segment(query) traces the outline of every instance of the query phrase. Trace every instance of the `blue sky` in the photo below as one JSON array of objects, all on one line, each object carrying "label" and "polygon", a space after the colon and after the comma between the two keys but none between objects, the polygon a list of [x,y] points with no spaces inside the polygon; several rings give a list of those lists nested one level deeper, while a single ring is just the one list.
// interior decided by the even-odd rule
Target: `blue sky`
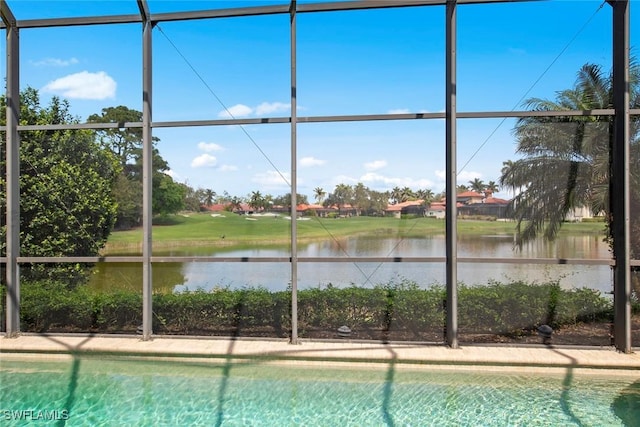
[{"label": "blue sky", "polygon": [[[440,112],[444,110],[444,6],[307,14],[298,15],[298,116],[413,112]],[[589,0],[458,6],[458,111],[502,111],[522,108],[523,97],[553,98],[557,91],[571,87],[580,66],[590,61],[609,71],[611,62],[611,7]],[[285,15],[160,23],[153,32],[154,87],[153,121],[214,119],[221,117],[277,117],[290,115],[289,18]],[[389,190],[394,187],[428,188],[438,193],[444,189],[445,150],[443,120],[298,124],[298,191],[311,199],[315,186],[330,192],[337,183],[363,183],[374,190]],[[21,85],[39,88],[44,101],[54,94],[69,100],[73,113],[82,120],[105,107],[120,105],[142,110],[141,24],[130,24],[21,30]],[[287,194],[290,177],[290,126],[274,125],[154,129],[162,156],[168,161],[175,179],[193,186],[243,196],[255,190],[274,195]],[[458,123],[458,154],[459,184],[475,178],[498,181],[503,161],[516,158],[512,119],[461,119]],[[136,1],[41,1],[7,0],[17,19],[137,13]],[[186,2],[149,0],[151,13],[274,4],[280,1],[206,1]],[[631,2],[632,38],[640,16]]]}]

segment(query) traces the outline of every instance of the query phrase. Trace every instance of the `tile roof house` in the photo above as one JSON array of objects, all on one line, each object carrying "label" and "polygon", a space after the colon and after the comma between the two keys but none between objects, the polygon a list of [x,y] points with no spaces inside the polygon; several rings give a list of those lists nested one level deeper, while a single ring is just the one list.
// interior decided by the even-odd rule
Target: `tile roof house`
[{"label": "tile roof house", "polygon": [[482,203],[485,198],[486,198],[485,194],[479,193],[472,191],[466,191],[457,194],[457,201],[464,204]]},{"label": "tile roof house", "polygon": [[509,202],[508,200],[492,197],[485,197],[479,202],[468,203],[462,206],[458,207],[458,215],[473,216],[475,215],[480,216],[491,216],[500,219],[505,219],[509,215],[507,213]]},{"label": "tile roof house", "polygon": [[400,218],[402,214],[408,214],[419,215],[424,216],[426,211],[423,200],[415,200],[411,201],[408,201],[391,205],[389,205],[385,210],[385,214],[393,217]]}]

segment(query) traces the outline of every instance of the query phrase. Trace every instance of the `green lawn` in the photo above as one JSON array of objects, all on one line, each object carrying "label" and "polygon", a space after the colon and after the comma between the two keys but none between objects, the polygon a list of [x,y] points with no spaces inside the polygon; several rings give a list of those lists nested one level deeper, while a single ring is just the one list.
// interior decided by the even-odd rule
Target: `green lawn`
[{"label": "green lawn", "polygon": [[[281,217],[248,217],[226,212],[217,218],[207,213],[195,213],[172,216],[157,222],[153,228],[153,247],[159,247],[219,244],[231,245],[256,244],[285,244],[290,240],[291,230],[291,221]],[[385,237],[418,237],[431,235],[444,234],[445,221],[431,218],[401,219],[385,217],[353,217],[351,218],[311,218],[297,221],[298,240],[330,239],[356,235],[367,235]],[[458,234],[513,234],[515,227],[515,222],[506,222],[471,220],[458,220]],[[142,244],[142,229],[112,232],[104,253],[117,252]],[[566,223],[562,228],[562,233],[589,234],[604,234],[604,223]]]}]

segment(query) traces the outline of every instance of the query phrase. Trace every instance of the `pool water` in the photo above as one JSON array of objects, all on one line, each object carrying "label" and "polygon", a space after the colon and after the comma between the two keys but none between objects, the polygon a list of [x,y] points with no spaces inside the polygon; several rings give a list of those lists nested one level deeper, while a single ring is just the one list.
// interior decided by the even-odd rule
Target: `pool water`
[{"label": "pool water", "polygon": [[391,363],[380,369],[288,366],[256,360],[243,361],[191,362],[187,360],[152,361],[77,357],[66,361],[44,362],[27,360],[3,359],[0,366],[0,425],[136,426],[482,426],[609,426],[640,425],[640,373],[629,377],[611,376],[575,375],[571,369],[557,375],[481,374],[467,371],[415,370],[399,369]]}]

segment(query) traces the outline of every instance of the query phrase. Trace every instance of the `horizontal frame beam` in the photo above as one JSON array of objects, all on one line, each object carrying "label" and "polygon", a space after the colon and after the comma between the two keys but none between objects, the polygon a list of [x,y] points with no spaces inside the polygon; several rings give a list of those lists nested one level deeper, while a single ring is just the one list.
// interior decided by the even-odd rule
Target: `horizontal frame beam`
[{"label": "horizontal frame beam", "polygon": [[[206,19],[251,16],[259,16],[290,13],[290,3],[280,5],[260,6],[206,10],[150,14],[149,19],[152,23]],[[425,6],[444,6],[448,0],[361,0],[360,1],[328,2],[312,3],[297,6],[296,13],[303,13],[393,8]],[[139,14],[122,14],[118,15],[39,19],[17,20],[15,25],[19,28],[34,28],[92,25],[142,23],[144,18]],[[517,1],[541,1],[539,0],[458,0],[458,4],[503,3]],[[5,24],[0,22],[0,28],[4,28]]]},{"label": "horizontal frame beam", "polygon": [[[570,265],[604,265],[615,266],[615,260],[611,259],[540,258],[481,258],[459,257],[458,261],[462,263],[507,264]],[[444,263],[447,258],[443,257],[297,257],[298,262],[317,263],[329,262],[336,263]],[[287,263],[291,261],[291,257],[225,257],[203,256],[151,256],[151,262],[161,263],[174,262],[210,262],[214,263],[239,262]],[[17,258],[18,263],[86,263],[109,262],[139,263],[143,261],[143,256],[117,256],[79,257],[33,257],[23,256]],[[7,262],[5,258],[0,258],[0,263]],[[640,259],[636,262],[640,266]]]},{"label": "horizontal frame beam", "polygon": [[[457,117],[462,119],[489,118],[516,118],[537,117],[614,116],[614,109],[600,109],[596,110],[538,111],[500,111],[478,112],[458,112]],[[297,123],[318,123],[372,121],[428,120],[438,120],[445,119],[445,112],[436,113],[413,113],[391,114],[347,115],[329,116],[319,116],[297,117]],[[161,121],[151,123],[152,128],[196,127],[201,126],[223,126],[269,124],[286,124],[291,123],[291,117],[266,117],[260,118],[225,119],[180,121]],[[124,123],[90,123],[35,125],[21,125],[17,127],[18,131],[59,130],[71,130],[92,129],[96,130],[120,128],[142,128],[142,122],[126,122]],[[636,110],[631,110],[632,114],[640,115],[640,109]],[[6,126],[0,126],[0,131],[6,131]]]}]

